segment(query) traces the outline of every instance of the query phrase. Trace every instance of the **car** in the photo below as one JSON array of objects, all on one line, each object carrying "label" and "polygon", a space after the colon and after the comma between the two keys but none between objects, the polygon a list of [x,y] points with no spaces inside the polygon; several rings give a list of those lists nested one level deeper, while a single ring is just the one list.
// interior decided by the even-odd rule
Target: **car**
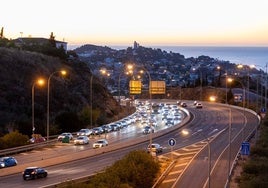
[{"label": "car", "polygon": [[145,126],[143,130],[144,135],[145,134],[154,133],[154,129],[150,126]]},{"label": "car", "polygon": [[169,126],[172,125],[170,126],[174,125],[174,119],[172,118],[167,118],[166,121],[165,125]]},{"label": "car", "polygon": [[121,122],[120,120],[121,126],[121,128],[125,128],[129,126],[128,125],[127,121],[123,120]]},{"label": "car", "polygon": [[89,138],[86,136],[79,136],[75,139],[74,140],[74,144],[76,145],[89,144]]},{"label": "car", "polygon": [[157,123],[156,120],[152,119],[150,121],[149,119],[149,124],[155,127],[157,127]]},{"label": "car", "polygon": [[102,125],[101,128],[103,129],[104,133],[107,133],[112,131],[112,129],[110,125]]},{"label": "car", "polygon": [[87,129],[81,129],[81,130],[77,132],[77,136],[90,136],[92,134],[92,130],[85,128]]},{"label": "car", "polygon": [[159,153],[163,151],[163,149],[161,145],[156,143],[152,143],[150,148],[150,143],[147,148],[147,152],[150,153],[150,149],[152,152]]},{"label": "car", "polygon": [[17,160],[13,157],[1,157],[0,160],[0,168],[11,167],[12,166],[16,166],[17,164]]},{"label": "car", "polygon": [[73,137],[72,133],[63,133],[59,135],[57,139],[59,140],[57,141],[63,141],[61,140],[67,136],[69,139],[70,140],[74,139],[73,138]]},{"label": "car", "polygon": [[116,131],[120,130],[120,129],[119,125],[115,124],[111,124],[110,127],[111,125],[112,131]]},{"label": "car", "polygon": [[29,141],[31,143],[39,143],[47,141],[46,140],[44,137],[40,136],[36,136],[32,137]]},{"label": "car", "polygon": [[95,127],[92,129],[92,133],[90,134],[95,135],[99,135],[103,133],[105,131],[100,127]]},{"label": "car", "polygon": [[100,148],[101,147],[108,146],[108,141],[105,139],[99,139],[101,140],[97,140],[93,145],[93,148]]},{"label": "car", "polygon": [[43,169],[45,168],[39,167],[27,167],[22,174],[23,174],[23,179],[25,180],[32,179],[43,178],[47,177],[48,173],[47,170]]},{"label": "car", "polygon": [[196,108],[202,108],[203,107],[201,103],[197,103],[196,106]]}]

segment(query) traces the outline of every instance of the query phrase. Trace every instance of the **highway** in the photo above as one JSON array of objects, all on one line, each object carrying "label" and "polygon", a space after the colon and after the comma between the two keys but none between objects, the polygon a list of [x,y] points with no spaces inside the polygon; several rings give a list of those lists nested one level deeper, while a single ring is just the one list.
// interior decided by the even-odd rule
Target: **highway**
[{"label": "highway", "polygon": [[[0,170],[0,187],[7,187],[13,186],[18,187],[24,187],[28,186],[35,187],[47,187],[51,185],[90,175],[100,171],[122,157],[130,151],[140,149],[144,150],[148,144],[149,135],[143,135],[139,126],[132,126],[117,132],[110,133],[106,135],[109,142],[109,147],[97,149],[92,149],[92,144],[84,146],[75,146],[71,143],[67,144],[60,143],[54,146],[19,154],[14,157],[20,162],[18,166]],[[204,103],[203,109],[196,109],[192,104],[192,102],[188,102],[189,104],[187,108],[193,116],[193,119],[187,124],[182,127],[179,125],[170,129],[159,128],[154,134],[153,141],[161,144],[164,148],[163,154],[157,157],[171,157],[182,156],[183,152],[179,153],[180,149],[191,146],[197,155],[193,155],[191,160],[186,164],[184,170],[172,174],[173,176],[172,181],[164,180],[159,187],[204,187],[208,186],[207,161],[207,148],[206,139],[211,137],[211,151],[212,155],[211,160],[211,187],[223,187],[226,182],[228,165],[227,156],[229,117],[230,108],[224,106],[211,103]],[[231,147],[232,149],[231,160],[233,161],[242,141],[252,130],[258,121],[255,116],[243,109],[232,109],[232,126],[231,133],[232,143]],[[48,178],[31,181],[23,181],[21,173],[26,166],[44,166],[48,171]],[[176,144],[171,155],[171,149],[167,143],[170,138],[176,139]],[[181,129],[186,129],[191,131],[190,135],[186,137],[181,134]],[[98,138],[91,139],[91,143],[98,139]],[[198,150],[193,146],[199,144]],[[163,136],[160,132],[165,133]],[[105,135],[100,136],[105,138]]]},{"label": "highway", "polygon": [[[241,145],[241,144],[252,131],[256,128],[255,126],[259,123],[259,119],[254,115],[243,109],[235,109],[223,106],[219,107],[214,105],[210,106],[206,105],[209,111],[203,110],[208,116],[203,121],[199,121],[200,118],[196,118],[192,123],[194,125],[202,125],[197,127],[193,126],[192,131],[191,141],[195,135],[200,135],[203,139],[203,145],[201,144],[200,150],[193,150],[195,151],[190,158],[185,163],[185,158],[189,158],[189,155],[184,155],[180,150],[174,152],[181,153],[181,157],[177,159],[175,167],[169,172],[170,176],[165,179],[159,187],[178,187],[182,188],[195,187],[207,187],[220,188],[225,187],[228,176],[229,162],[230,160],[230,168],[233,163]],[[208,176],[209,169],[208,150],[208,139],[209,139],[211,154],[210,187]],[[231,152],[229,157],[229,127],[231,127],[230,132],[231,147]],[[211,137],[210,134],[214,130],[219,130],[219,134],[215,135]],[[176,165],[180,166],[182,160],[184,164],[183,168],[177,169]],[[214,117],[217,121],[211,119],[211,109],[214,113]],[[206,132],[198,134],[201,129]],[[231,115],[231,125],[230,122],[229,115]]]}]

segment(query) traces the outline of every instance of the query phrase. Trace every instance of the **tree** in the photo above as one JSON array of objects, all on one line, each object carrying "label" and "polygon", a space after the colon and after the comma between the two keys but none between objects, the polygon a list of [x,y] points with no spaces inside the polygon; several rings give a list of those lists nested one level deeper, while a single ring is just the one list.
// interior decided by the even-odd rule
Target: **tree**
[{"label": "tree", "polygon": [[49,40],[52,47],[56,47],[56,43],[54,34],[52,33],[54,32],[51,32]]},{"label": "tree", "polygon": [[89,183],[89,187],[100,188],[108,187],[119,188],[127,188],[134,187],[145,188],[152,187],[157,174],[159,171],[160,167],[159,163],[156,162],[153,157],[144,151],[132,151],[123,158],[123,159],[116,162],[111,167],[107,168],[105,172],[97,174]]},{"label": "tree", "polygon": [[4,36],[3,32],[4,28],[2,26],[0,34],[0,38],[1,40]]}]

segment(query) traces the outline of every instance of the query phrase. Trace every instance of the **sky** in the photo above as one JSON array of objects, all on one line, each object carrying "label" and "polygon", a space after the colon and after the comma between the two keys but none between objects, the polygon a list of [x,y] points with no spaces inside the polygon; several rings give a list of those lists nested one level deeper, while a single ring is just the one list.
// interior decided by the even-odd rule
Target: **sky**
[{"label": "sky", "polygon": [[15,0],[1,0],[0,23],[0,27],[4,29],[4,35],[6,38],[13,39],[20,37],[38,37],[49,38],[51,31],[55,36],[55,40],[64,41],[71,45],[81,45],[86,44],[105,45],[109,46],[116,45],[131,45],[135,41],[144,46],[255,46],[268,46],[268,0],[25,0],[21,1]]}]

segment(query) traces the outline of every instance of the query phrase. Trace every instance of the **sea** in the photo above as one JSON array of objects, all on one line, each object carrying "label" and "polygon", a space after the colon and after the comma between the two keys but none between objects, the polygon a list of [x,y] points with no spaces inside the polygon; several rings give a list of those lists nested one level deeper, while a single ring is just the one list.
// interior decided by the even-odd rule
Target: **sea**
[{"label": "sea", "polygon": [[[261,69],[265,71],[266,71],[268,62],[268,47],[233,47],[223,46],[225,47],[219,46],[143,46],[149,48],[165,50],[165,51],[170,52],[180,53],[180,54],[185,56],[185,58],[192,57],[197,57],[203,55],[220,60],[227,61],[231,62],[230,63],[246,65],[255,65],[257,69]],[[117,50],[121,49],[125,49],[130,46],[108,46],[110,47]]]}]

